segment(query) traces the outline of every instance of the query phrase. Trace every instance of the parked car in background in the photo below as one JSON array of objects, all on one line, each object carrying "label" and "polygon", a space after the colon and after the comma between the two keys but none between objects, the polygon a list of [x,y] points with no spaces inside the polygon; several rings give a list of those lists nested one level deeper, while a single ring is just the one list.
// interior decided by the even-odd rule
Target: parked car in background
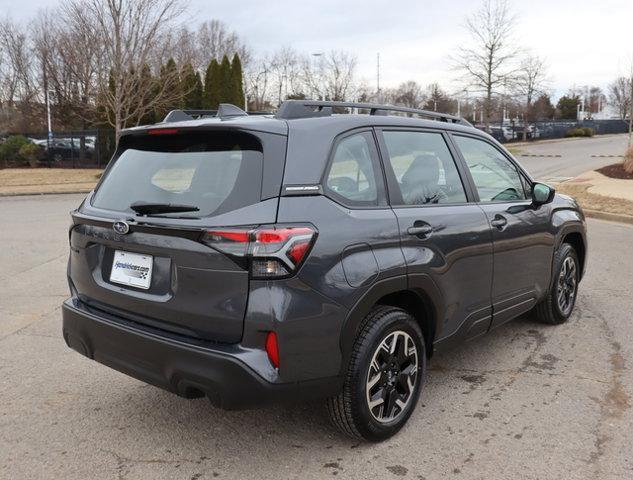
[{"label": "parked car in background", "polygon": [[[40,146],[41,150],[40,159],[44,161],[49,160],[56,162],[82,158],[81,138],[54,138],[49,142],[47,139],[34,141]],[[86,158],[92,158],[95,148],[94,141],[85,141],[83,156]]]}]

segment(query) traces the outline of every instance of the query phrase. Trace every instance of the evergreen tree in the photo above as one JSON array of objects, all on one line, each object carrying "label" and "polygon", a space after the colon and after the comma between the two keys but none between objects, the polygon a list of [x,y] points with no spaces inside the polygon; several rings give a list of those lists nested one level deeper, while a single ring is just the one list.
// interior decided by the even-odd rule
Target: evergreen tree
[{"label": "evergreen tree", "polygon": [[[110,128],[109,125],[110,120],[114,117],[114,114],[109,107],[105,101],[104,103],[102,96],[99,96],[97,99],[96,112],[97,110],[96,126],[100,129],[105,129]],[[116,89],[115,85],[112,71],[110,70],[108,78],[108,93],[113,96],[114,96]]]},{"label": "evergreen tree", "polygon": [[[174,59],[170,58],[165,65],[161,67],[160,74],[158,81],[157,89],[161,89],[164,84],[169,81],[166,79],[174,78],[178,71],[178,68]],[[181,107],[179,100],[172,105],[168,105],[162,106],[156,109],[155,118],[158,120],[162,120],[167,114],[170,111]],[[177,95],[178,99],[182,97],[181,95]],[[180,88],[180,84],[178,86],[174,88]]]},{"label": "evergreen tree", "polygon": [[557,112],[558,118],[563,119],[576,119],[578,106],[580,103],[580,98],[575,95],[568,95],[560,98],[557,105]]},{"label": "evergreen tree", "polygon": [[202,108],[203,100],[203,88],[199,73],[194,71],[192,64],[187,64],[182,68],[180,86],[183,93],[182,102],[182,107],[186,109],[198,109]]},{"label": "evergreen tree", "polygon": [[[149,92],[144,95],[139,95],[139,101],[146,102],[144,101],[151,102],[158,93],[159,85],[156,78],[153,77],[149,65],[145,64],[142,68],[139,83],[140,81],[139,90],[141,92]],[[144,125],[156,123],[157,119],[155,111],[150,111],[139,119],[139,123]]]},{"label": "evergreen tree", "polygon": [[549,95],[545,94],[541,94],[538,98],[533,104],[531,109],[530,116],[533,121],[548,119],[552,119],[555,114],[555,108],[552,104]]},{"label": "evergreen tree", "polygon": [[204,107],[208,109],[217,109],[219,104],[220,94],[219,88],[221,84],[220,66],[216,59],[212,59],[208,66],[205,77],[204,94]]},{"label": "evergreen tree", "polygon": [[245,107],[244,102],[243,75],[242,67],[240,58],[237,52],[233,57],[231,66],[231,70],[233,89],[233,97],[231,103],[243,109]]},{"label": "evergreen tree", "polygon": [[233,81],[230,61],[226,55],[224,55],[221,62],[220,67],[220,82],[218,90],[219,92],[219,103],[231,103],[234,94]]}]

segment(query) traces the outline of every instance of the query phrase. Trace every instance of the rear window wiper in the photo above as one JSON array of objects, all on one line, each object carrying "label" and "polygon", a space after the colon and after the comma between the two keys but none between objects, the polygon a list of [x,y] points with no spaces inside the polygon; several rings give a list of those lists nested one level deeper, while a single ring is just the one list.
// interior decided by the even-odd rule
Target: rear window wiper
[{"label": "rear window wiper", "polygon": [[139,215],[152,215],[166,213],[191,212],[199,211],[198,207],[191,205],[178,204],[158,203],[136,202],[129,207]]}]

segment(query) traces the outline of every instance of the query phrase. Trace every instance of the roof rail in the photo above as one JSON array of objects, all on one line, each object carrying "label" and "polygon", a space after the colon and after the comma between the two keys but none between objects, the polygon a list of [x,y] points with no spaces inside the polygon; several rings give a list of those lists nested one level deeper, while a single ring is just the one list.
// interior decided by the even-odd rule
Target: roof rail
[{"label": "roof rail", "polygon": [[470,126],[472,125],[463,118],[443,113],[406,107],[398,106],[369,103],[329,101],[295,100],[286,100],[281,105],[276,113],[276,117],[282,119],[313,118],[312,117],[330,116],[333,112],[333,108],[346,108],[368,110],[370,115],[386,115],[390,112],[408,113],[436,120]]},{"label": "roof rail", "polygon": [[249,114],[238,107],[227,103],[222,103],[217,110],[173,110],[169,112],[163,121],[164,123],[171,122],[178,122],[203,118],[204,117],[228,118],[240,116],[246,116]]}]

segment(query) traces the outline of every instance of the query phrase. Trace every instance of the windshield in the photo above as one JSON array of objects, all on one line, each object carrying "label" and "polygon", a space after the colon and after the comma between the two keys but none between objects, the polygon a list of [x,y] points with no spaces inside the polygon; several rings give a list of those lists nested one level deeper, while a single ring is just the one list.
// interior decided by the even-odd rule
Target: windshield
[{"label": "windshield", "polygon": [[137,203],[157,204],[190,205],[198,208],[194,215],[199,216],[217,215],[256,203],[260,201],[263,157],[261,146],[255,137],[241,132],[203,132],[172,135],[122,137],[120,151],[107,171],[92,200],[93,206],[111,210],[133,212],[130,206]]}]

